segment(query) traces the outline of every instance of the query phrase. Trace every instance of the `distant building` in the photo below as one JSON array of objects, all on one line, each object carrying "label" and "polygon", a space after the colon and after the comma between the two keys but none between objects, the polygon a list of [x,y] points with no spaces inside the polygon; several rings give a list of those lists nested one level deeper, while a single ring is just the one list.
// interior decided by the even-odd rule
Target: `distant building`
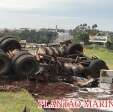
[{"label": "distant building", "polygon": [[20,42],[18,43],[20,43],[22,48],[25,48],[26,46],[27,41],[25,40],[20,40]]},{"label": "distant building", "polygon": [[73,38],[73,36],[68,32],[70,31],[66,31],[64,32],[57,32],[58,34],[58,38],[53,42],[58,43],[66,41],[74,39]]},{"label": "distant building", "polygon": [[37,43],[27,43],[26,47],[29,48],[36,48],[37,47]]},{"label": "distant building", "polygon": [[98,43],[106,43],[108,38],[107,36],[99,36],[95,35],[97,36],[89,36],[89,42]]}]

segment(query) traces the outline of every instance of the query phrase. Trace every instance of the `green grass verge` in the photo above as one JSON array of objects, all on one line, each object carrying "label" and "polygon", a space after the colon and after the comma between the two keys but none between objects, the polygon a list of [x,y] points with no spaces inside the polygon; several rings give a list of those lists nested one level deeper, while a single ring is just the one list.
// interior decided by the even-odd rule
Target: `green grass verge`
[{"label": "green grass verge", "polygon": [[94,49],[85,48],[85,54],[89,57],[96,56],[101,59],[105,61],[111,70],[112,68],[113,70],[113,51],[110,51],[106,49],[102,48],[92,48]]},{"label": "green grass verge", "polygon": [[29,108],[30,110],[30,112],[43,112],[43,110],[39,109],[37,106],[36,102],[35,102],[33,97],[25,90],[22,90],[22,91],[14,93],[15,92],[0,92],[0,112],[23,112],[23,110],[25,107],[25,106]]}]

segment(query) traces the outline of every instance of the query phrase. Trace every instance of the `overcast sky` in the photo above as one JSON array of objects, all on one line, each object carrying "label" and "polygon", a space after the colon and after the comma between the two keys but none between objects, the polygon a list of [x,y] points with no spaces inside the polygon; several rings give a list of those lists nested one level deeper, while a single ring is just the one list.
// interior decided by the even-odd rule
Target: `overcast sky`
[{"label": "overcast sky", "polygon": [[100,29],[113,31],[113,0],[0,0],[0,28],[19,28],[23,27],[36,28],[40,28],[44,27],[49,28],[47,27],[55,28],[56,25],[60,26],[58,27],[60,28],[64,28],[66,29],[73,28],[78,25],[82,23],[86,23],[90,25],[97,23]]}]

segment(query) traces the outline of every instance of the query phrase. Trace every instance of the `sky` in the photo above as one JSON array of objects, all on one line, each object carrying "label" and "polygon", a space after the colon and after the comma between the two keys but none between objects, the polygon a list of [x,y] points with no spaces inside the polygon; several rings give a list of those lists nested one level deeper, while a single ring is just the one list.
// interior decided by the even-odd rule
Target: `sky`
[{"label": "sky", "polygon": [[102,30],[106,30],[113,31],[113,0],[0,0],[0,28],[37,28],[35,29],[43,28],[55,28],[56,25],[58,25],[58,28],[71,29],[75,28],[77,25],[81,24],[86,23],[89,25],[97,24],[99,29]]}]

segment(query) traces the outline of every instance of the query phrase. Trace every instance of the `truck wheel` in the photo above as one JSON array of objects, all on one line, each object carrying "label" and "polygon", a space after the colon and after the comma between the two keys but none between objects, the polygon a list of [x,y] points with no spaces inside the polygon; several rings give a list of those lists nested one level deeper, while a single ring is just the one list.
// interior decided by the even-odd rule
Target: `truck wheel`
[{"label": "truck wheel", "polygon": [[16,74],[20,75],[20,77],[23,76],[30,76],[34,74],[35,74],[35,73],[37,69],[37,61],[36,60],[32,55],[28,54],[26,55],[22,55],[15,60],[14,65],[14,70]]},{"label": "truck wheel", "polygon": [[20,50],[21,49],[21,45],[20,44],[15,38],[11,37],[4,37],[0,39],[0,48],[4,50],[2,51],[8,52],[10,50],[19,49]]},{"label": "truck wheel", "polygon": [[100,71],[103,69],[108,69],[107,65],[106,64],[103,60],[101,60],[95,59],[97,60],[92,60],[89,65],[87,70],[89,74],[90,75],[95,78],[99,78],[100,76]]},{"label": "truck wheel", "polygon": [[67,54],[69,55],[74,54],[78,53],[76,54],[81,53],[83,53],[83,46],[80,44],[72,44],[68,46],[67,49]]}]

